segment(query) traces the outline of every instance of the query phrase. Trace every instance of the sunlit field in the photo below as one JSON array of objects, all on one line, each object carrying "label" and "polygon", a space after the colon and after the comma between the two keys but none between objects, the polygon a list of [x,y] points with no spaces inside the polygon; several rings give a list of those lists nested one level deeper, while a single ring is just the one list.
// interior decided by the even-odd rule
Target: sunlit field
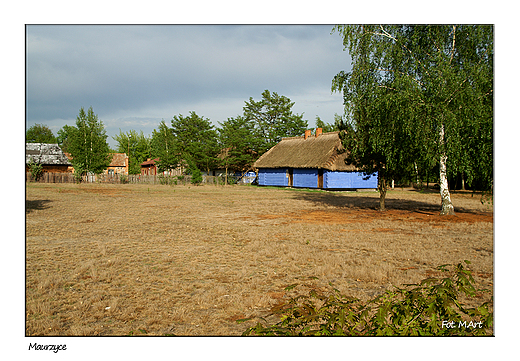
[{"label": "sunlit field", "polygon": [[[378,192],[332,192],[238,186],[197,186],[73,184],[26,184],[26,335],[239,335],[277,304],[300,292],[313,288],[325,291],[333,286],[345,294],[366,300],[398,285],[416,282],[435,274],[437,265],[471,260],[470,268],[479,287],[493,289],[493,214],[491,204],[481,204],[479,196],[461,192],[452,194],[456,216],[439,216],[440,198],[439,193],[410,190],[390,190],[387,194],[387,212],[378,212]],[[303,285],[286,292],[285,287],[294,284]],[[476,301],[482,303],[489,295],[479,295]],[[250,321],[239,323],[235,320],[253,317]]]}]

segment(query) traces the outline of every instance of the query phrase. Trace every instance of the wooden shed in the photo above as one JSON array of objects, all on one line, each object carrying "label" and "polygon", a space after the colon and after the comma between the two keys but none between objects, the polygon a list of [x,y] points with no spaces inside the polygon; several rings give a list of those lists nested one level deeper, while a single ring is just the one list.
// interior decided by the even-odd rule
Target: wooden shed
[{"label": "wooden shed", "polygon": [[321,133],[321,128],[317,128],[315,136],[307,129],[305,136],[285,138],[265,153],[255,162],[254,166],[258,171],[258,185],[275,186],[330,189],[377,189],[377,173],[367,177],[353,165],[344,163],[347,153],[344,149],[338,132]]},{"label": "wooden shed", "polygon": [[61,173],[70,173],[71,164],[69,160],[58,144],[38,143],[26,143],[26,172],[30,171],[28,165],[31,161],[38,164],[41,164],[44,172]]}]

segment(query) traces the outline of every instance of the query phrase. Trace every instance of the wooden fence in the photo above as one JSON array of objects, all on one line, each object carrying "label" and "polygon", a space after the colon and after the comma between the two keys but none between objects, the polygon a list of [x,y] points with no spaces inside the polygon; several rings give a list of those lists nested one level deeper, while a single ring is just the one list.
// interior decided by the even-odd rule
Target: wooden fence
[{"label": "wooden fence", "polygon": [[[42,183],[74,183],[75,181],[74,175],[71,173],[60,173],[44,172],[38,180],[37,182]],[[26,172],[26,182],[33,182],[35,181],[32,176],[30,172]]]},{"label": "wooden fence", "polygon": [[[142,184],[186,185],[191,183],[191,175],[179,176],[155,175],[128,175],[100,174],[98,175],[87,175],[82,177],[82,182],[87,183],[102,183],[119,184],[123,183]],[[42,183],[73,183],[76,181],[74,175],[71,173],[60,173],[44,172],[37,182]],[[223,185],[225,182],[224,177],[220,176],[210,176],[202,175],[203,180],[201,184]],[[238,183],[242,184],[251,182],[252,181],[251,177],[242,177]],[[30,172],[26,172],[26,182],[34,181]],[[236,183],[231,177],[227,180],[231,183]]]}]

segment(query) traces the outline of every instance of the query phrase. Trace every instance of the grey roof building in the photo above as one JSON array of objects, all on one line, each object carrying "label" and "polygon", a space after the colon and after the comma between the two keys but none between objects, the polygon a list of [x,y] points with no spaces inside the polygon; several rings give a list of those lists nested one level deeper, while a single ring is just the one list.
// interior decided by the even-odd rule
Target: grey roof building
[{"label": "grey roof building", "polygon": [[26,143],[26,164],[30,163],[31,159],[35,163],[46,165],[63,165],[70,166],[71,164],[68,158],[57,144],[37,143]]}]

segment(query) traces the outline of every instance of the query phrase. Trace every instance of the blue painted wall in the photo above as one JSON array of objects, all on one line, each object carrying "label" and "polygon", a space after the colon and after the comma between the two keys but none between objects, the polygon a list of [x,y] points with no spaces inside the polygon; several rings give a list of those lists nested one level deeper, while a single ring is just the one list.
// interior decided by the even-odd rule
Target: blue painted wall
[{"label": "blue painted wall", "polygon": [[[373,189],[377,188],[378,179],[377,174],[370,176],[370,179],[364,180],[363,172],[344,172],[323,170],[323,189]],[[258,172],[258,184],[266,186],[288,186],[287,168],[261,168]],[[295,168],[293,171],[293,187],[313,188],[317,188],[318,182],[318,169],[299,169]]]},{"label": "blue painted wall", "polygon": [[370,176],[369,180],[364,180],[363,172],[347,172],[329,171],[325,170],[324,173],[323,187],[329,189],[350,188],[354,189],[358,189],[377,188],[378,179],[377,178],[377,174]]},{"label": "blue painted wall", "polygon": [[295,168],[293,171],[293,187],[316,188],[317,188],[318,184],[318,169],[299,169]]},{"label": "blue painted wall", "polygon": [[274,186],[288,186],[288,179],[286,175],[286,168],[261,168],[258,172],[258,181],[259,185]]}]

